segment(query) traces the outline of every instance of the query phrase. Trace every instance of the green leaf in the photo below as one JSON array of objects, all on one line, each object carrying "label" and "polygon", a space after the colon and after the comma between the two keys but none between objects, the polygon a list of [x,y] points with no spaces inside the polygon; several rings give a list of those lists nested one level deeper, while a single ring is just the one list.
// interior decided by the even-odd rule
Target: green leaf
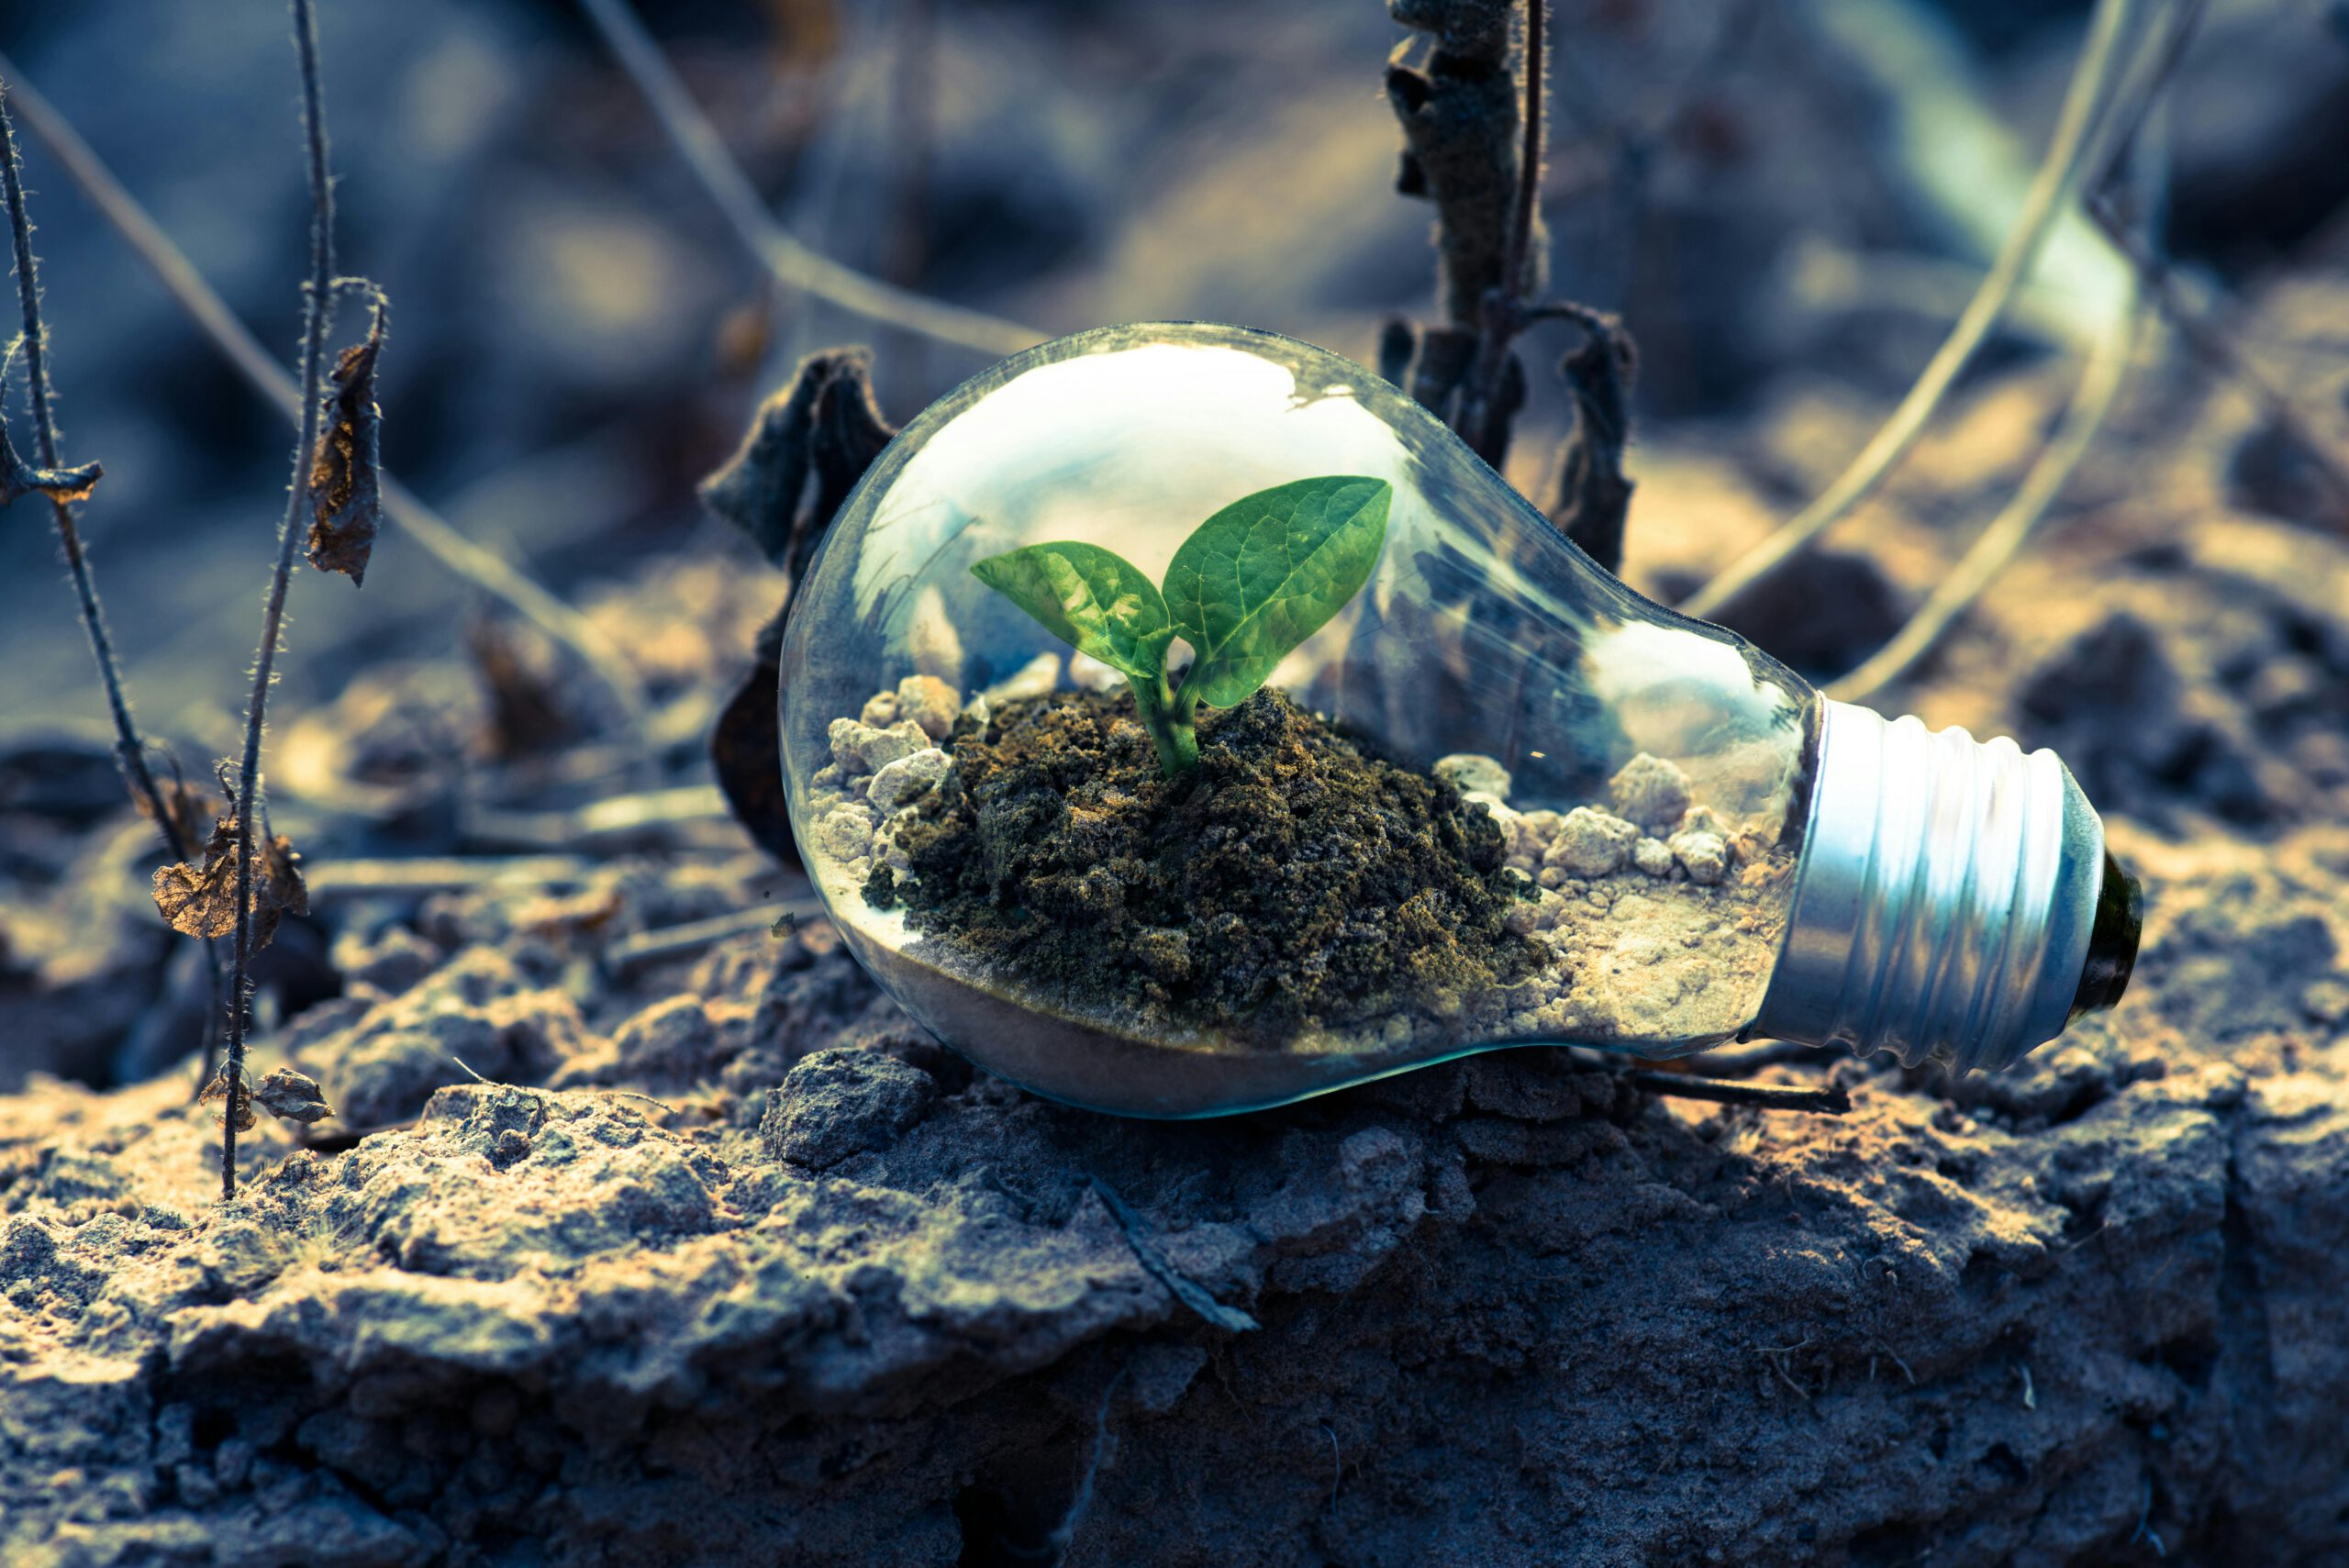
[{"label": "green leaf", "polygon": [[1245,698],[1265,681],[1285,655],[1322,626],[1364,585],[1382,549],[1393,490],[1386,481],[1360,476],[1330,476],[1299,481],[1251,494],[1213,515],[1178,549],[1165,574],[1165,596],[1174,629],[1194,650],[1195,659],[1177,703],[1197,700],[1226,707]]},{"label": "green leaf", "polygon": [[977,578],[1010,599],[1054,634],[1082,651],[1138,681],[1160,679],[1174,630],[1158,587],[1136,567],[1110,550],[1071,540],[1033,545],[979,561],[970,568]]}]

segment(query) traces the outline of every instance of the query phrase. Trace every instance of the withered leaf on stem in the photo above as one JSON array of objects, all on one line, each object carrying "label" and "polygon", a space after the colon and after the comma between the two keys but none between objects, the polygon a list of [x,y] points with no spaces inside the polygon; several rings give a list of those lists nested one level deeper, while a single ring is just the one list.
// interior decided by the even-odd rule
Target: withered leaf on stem
[{"label": "withered leaf on stem", "polygon": [[190,784],[172,762],[170,781],[158,781],[158,795],[151,798],[141,793],[134,793],[133,803],[139,815],[154,819],[160,803],[168,834],[179,844],[193,845],[206,838],[205,824],[218,817],[224,809],[221,801],[199,786]]},{"label": "withered leaf on stem", "polygon": [[[198,1104],[222,1103],[222,1109],[215,1113],[217,1121],[223,1126],[228,1125],[233,1116],[237,1131],[241,1132],[252,1129],[257,1119],[251,1107],[252,1100],[251,1089],[240,1082],[241,1074],[232,1075],[230,1067],[225,1062],[206,1086],[198,1097]],[[236,1092],[231,1092],[232,1082]]]},{"label": "withered leaf on stem", "polygon": [[95,462],[70,468],[42,470],[25,462],[10,441],[5,421],[0,421],[0,506],[9,506],[24,495],[42,493],[60,502],[78,502],[88,498],[104,470]]},{"label": "withered leaf on stem", "polygon": [[[224,817],[216,822],[199,869],[182,862],[158,868],[153,880],[153,894],[160,911],[175,930],[191,937],[210,938],[233,934],[237,924],[237,862],[234,817]],[[284,914],[307,915],[307,895],[289,838],[273,835],[259,846],[255,858],[251,920],[253,952],[268,945]]]},{"label": "withered leaf on stem", "polygon": [[290,1068],[281,1067],[264,1075],[252,1091],[252,1098],[266,1111],[283,1119],[308,1125],[333,1114],[315,1079]]},{"label": "withered leaf on stem", "polygon": [[864,472],[896,432],[879,410],[870,382],[869,356],[860,348],[840,348],[811,354],[799,365],[790,387],[763,405],[736,456],[701,485],[701,497],[713,514],[742,528],[786,575],[784,605],[758,635],[751,668],[713,728],[710,750],[716,776],[734,815],[755,841],[788,866],[799,863],[789,828],[779,756],[779,644],[791,600],[834,516]]},{"label": "withered leaf on stem", "polygon": [[1549,515],[1563,532],[1609,573],[1620,571],[1628,511],[1633,487],[1623,468],[1630,431],[1630,400],[1638,363],[1632,338],[1612,316],[1594,315],[1586,325],[1586,340],[1564,357],[1559,369],[1570,393],[1574,422],[1563,448],[1558,497]]},{"label": "withered leaf on stem", "polygon": [[332,373],[334,390],[311,466],[307,495],[313,517],[307,541],[307,559],[318,570],[346,574],[362,584],[379,528],[382,502],[379,467],[380,410],[375,400],[377,366],[385,331],[387,309],[378,295],[367,339],[343,351]]}]

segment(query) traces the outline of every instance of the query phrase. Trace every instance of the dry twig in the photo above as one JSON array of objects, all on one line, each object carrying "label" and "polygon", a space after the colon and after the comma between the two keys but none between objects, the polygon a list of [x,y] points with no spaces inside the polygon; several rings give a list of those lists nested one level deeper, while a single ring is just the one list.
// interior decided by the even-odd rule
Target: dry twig
[{"label": "dry twig", "polygon": [[1723,1104],[1753,1106],[1765,1109],[1803,1111],[1830,1115],[1847,1115],[1852,1107],[1848,1091],[1838,1084],[1818,1088],[1755,1084],[1740,1081],[1711,1079],[1666,1071],[1638,1070],[1624,1074],[1634,1086],[1653,1095]]},{"label": "dry twig", "polygon": [[2141,315],[2133,302],[2109,326],[2091,356],[2053,440],[2041,453],[2016,494],[1894,638],[1857,668],[1825,688],[1826,696],[1840,702],[1863,703],[1910,669],[1938,640],[2022,548],[2092,446],[2124,380]]},{"label": "dry twig", "polygon": [[2268,419],[2299,450],[2342,509],[2335,527],[2349,534],[2349,462],[2321,436],[2289,397],[2250,363],[2228,332],[2200,311],[2181,291],[2171,270],[2125,222],[2110,202],[2100,197],[2089,204],[2090,216],[2135,269],[2145,292],[2196,355],[2219,373],[2236,380],[2254,398]]},{"label": "dry twig", "polygon": [[[7,78],[26,126],[44,143],[108,225],[130,246],[205,337],[257,393],[299,424],[301,394],[293,380],[72,128],[22,76],[5,54],[0,54],[0,77]],[[503,558],[468,538],[386,472],[380,476],[384,512],[399,528],[453,574],[515,609],[573,654],[605,689],[620,719],[642,740],[648,721],[648,705],[640,678],[620,651],[586,617]]]},{"label": "dry twig", "polygon": [[782,286],[820,298],[871,321],[996,357],[1014,353],[1045,340],[1046,333],[987,313],[947,303],[869,277],[814,251],[781,227],[625,0],[583,0],[584,9],[615,58],[646,100],[671,142],[742,244]]},{"label": "dry twig", "polygon": [[236,923],[225,1073],[230,1085],[230,1105],[223,1124],[222,1178],[224,1201],[236,1195],[235,1145],[245,1060],[246,1000],[254,940],[255,836],[261,821],[261,753],[267,703],[309,473],[316,459],[322,412],[326,341],[333,308],[333,204],[313,0],[293,0],[295,46],[301,83],[306,170],[312,203],[308,278],[304,299],[304,327],[300,360],[300,435],[294,460],[294,473],[264,607],[262,632],[255,660],[235,798]]},{"label": "dry twig", "polygon": [[2016,220],[1966,309],[1896,410],[1843,473],[1807,507],[1688,597],[1678,608],[1698,618],[1716,616],[1783,564],[1870,495],[1919,439],[1958,376],[1990,333],[2036,259],[2057,216],[2069,206],[2098,146],[2097,128],[2105,120],[2126,61],[2142,0],[2099,0],[2050,144]]}]

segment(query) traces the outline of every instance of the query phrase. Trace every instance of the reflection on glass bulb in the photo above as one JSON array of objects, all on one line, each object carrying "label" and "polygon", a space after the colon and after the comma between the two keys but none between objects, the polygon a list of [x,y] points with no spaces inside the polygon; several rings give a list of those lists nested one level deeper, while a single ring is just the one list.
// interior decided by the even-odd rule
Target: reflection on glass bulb
[{"label": "reflection on glass bulb", "polygon": [[[1260,1108],[1480,1050],[1570,1042],[1665,1057],[1756,1034],[2002,1067],[2119,994],[2135,949],[2134,887],[2103,852],[2101,826],[2057,760],[1822,700],[1804,681],[1731,632],[1663,610],[1594,566],[1418,404],[1348,361],[1275,335],[1221,326],[1150,324],[1064,338],[1000,363],[930,407],[896,438],[838,516],[798,595],[783,645],[782,750],[795,833],[822,899],[856,955],[916,1019],[984,1067],[1051,1097],[1123,1114],[1188,1117]],[[977,562],[1051,540],[1109,549],[1155,583],[1200,521],[1257,491],[1336,474],[1392,485],[1383,550],[1364,589],[1281,660],[1263,694],[1200,719],[1200,771],[1162,781],[1123,684],[972,573]]]}]

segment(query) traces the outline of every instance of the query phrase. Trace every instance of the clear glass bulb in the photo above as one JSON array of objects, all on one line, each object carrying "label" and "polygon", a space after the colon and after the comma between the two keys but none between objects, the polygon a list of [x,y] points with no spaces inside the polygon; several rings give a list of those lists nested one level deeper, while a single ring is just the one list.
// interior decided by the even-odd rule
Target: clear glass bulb
[{"label": "clear glass bulb", "polygon": [[[1418,403],[1357,365],[1301,342],[1234,327],[1161,323],[1082,333],[1007,360],[930,406],[889,445],[838,516],[796,597],[783,645],[782,752],[795,833],[813,881],[852,951],[915,1019],[987,1070],[1052,1098],[1120,1114],[1185,1118],[1262,1108],[1477,1051],[1566,1042],[1664,1057],[1758,1034],[1999,1067],[2118,995],[2135,950],[2134,887],[2103,852],[2101,826],[2058,761],[1823,700],[1805,681],[1731,632],[1661,608],[1592,563]],[[1201,805],[1195,778],[1158,786],[1124,686],[972,573],[980,560],[1051,539],[1112,549],[1155,582],[1201,519],[1258,490],[1330,474],[1382,479],[1393,487],[1383,546],[1364,588],[1280,661],[1261,697],[1201,719],[1203,753],[1250,744],[1278,832]],[[1124,821],[1112,864],[1052,863],[1050,899],[1020,846],[1101,817]],[[1245,851],[1264,876],[1194,908],[1166,903],[1191,866]],[[1120,759],[1119,784],[1049,753],[1004,766],[1017,736],[1069,733]],[[1316,916],[1312,946],[1284,937],[1293,887],[1358,904]],[[1359,789],[1358,842],[1314,837],[1331,792]],[[1287,757],[1372,770],[1329,784]]]}]

